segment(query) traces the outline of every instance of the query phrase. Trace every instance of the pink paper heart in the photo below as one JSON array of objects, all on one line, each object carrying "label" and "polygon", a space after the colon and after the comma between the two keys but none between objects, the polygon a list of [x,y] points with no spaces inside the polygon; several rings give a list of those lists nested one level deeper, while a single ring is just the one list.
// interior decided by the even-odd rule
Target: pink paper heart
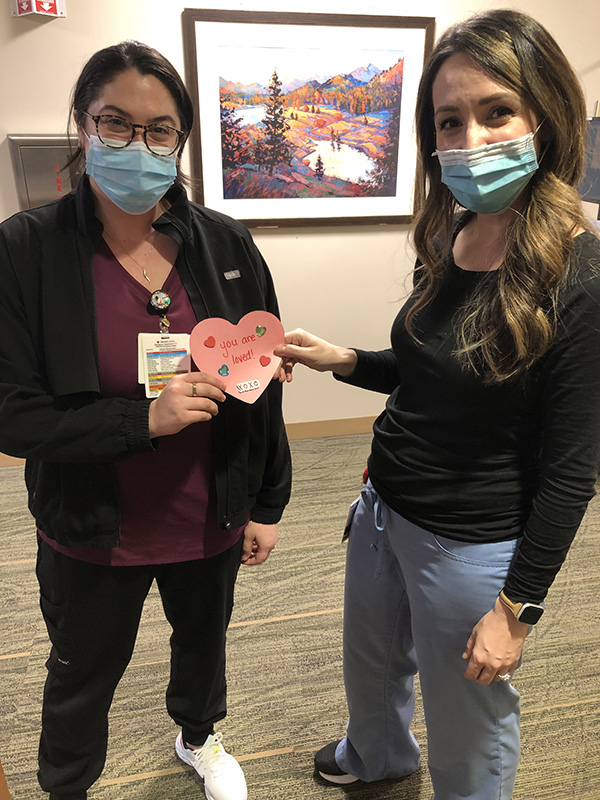
[{"label": "pink paper heart", "polygon": [[284,342],[284,329],[278,318],[268,312],[252,311],[246,315],[235,325],[222,318],[209,318],[198,323],[191,332],[190,343],[192,357],[198,369],[219,378],[225,385],[228,394],[250,404],[255,402],[265,390],[281,365],[281,359],[273,358],[273,349]]}]

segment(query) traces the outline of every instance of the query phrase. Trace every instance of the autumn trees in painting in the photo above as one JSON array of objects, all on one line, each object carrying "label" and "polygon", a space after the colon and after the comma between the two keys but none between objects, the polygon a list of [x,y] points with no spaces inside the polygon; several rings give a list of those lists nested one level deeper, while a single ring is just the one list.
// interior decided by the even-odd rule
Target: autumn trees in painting
[{"label": "autumn trees in painting", "polygon": [[272,75],[269,85],[269,93],[264,102],[265,112],[262,124],[265,130],[264,137],[265,163],[270,176],[274,169],[281,165],[289,166],[292,162],[292,154],[293,146],[287,135],[290,129],[290,123],[286,121],[284,113],[285,109],[285,103],[281,88],[282,84],[275,69]]},{"label": "autumn trees in painting", "polygon": [[398,153],[403,61],[401,56],[391,68],[382,71],[371,65],[357,69],[352,74],[338,74],[324,80],[310,80],[300,85],[290,84],[284,87],[275,68],[265,88],[257,84],[246,86],[221,79],[220,107],[223,184],[225,198],[347,197],[356,196],[395,196]]},{"label": "autumn trees in painting", "polygon": [[235,114],[235,110],[231,105],[231,99],[229,95],[221,95],[221,143],[223,170],[233,168],[240,164],[244,163],[248,152],[248,145],[242,133],[242,120]]}]

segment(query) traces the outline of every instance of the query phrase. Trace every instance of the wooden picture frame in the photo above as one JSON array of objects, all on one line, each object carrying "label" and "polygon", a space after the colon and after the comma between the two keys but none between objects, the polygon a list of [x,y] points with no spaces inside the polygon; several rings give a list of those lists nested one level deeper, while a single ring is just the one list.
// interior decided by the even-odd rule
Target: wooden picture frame
[{"label": "wooden picture frame", "polygon": [[401,223],[411,222],[416,155],[413,126],[416,95],[423,64],[433,46],[435,19],[426,17],[255,12],[185,9],[182,14],[186,82],[194,103],[196,119],[190,138],[192,174],[196,187],[193,200],[241,220],[250,227]]}]

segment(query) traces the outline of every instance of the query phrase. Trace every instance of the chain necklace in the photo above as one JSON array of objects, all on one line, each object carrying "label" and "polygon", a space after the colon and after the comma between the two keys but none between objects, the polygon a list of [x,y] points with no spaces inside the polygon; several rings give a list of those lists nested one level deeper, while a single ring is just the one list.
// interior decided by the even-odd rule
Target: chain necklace
[{"label": "chain necklace", "polygon": [[151,283],[151,280],[147,273],[146,266],[149,260],[151,254],[154,249],[154,245],[157,235],[156,229],[153,229],[152,233],[147,235],[144,239],[148,241],[149,246],[144,258],[143,263],[139,261],[117,240],[104,230],[103,235],[117,244],[130,259],[139,266],[142,271],[143,276],[148,283]]}]

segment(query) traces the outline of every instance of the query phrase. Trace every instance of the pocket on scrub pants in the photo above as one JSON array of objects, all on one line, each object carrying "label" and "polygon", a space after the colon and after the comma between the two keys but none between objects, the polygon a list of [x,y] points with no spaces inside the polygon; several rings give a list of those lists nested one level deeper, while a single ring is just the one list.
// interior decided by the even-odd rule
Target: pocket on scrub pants
[{"label": "pocket on scrub pants", "polygon": [[49,660],[49,665],[58,670],[69,671],[73,668],[72,664],[74,650],[72,638],[61,630],[64,614],[63,609],[49,600],[42,593],[40,596],[40,605],[42,613],[47,629],[50,640],[53,645]]},{"label": "pocket on scrub pants", "polygon": [[434,534],[433,538],[439,551],[445,556],[453,560],[476,566],[507,566],[511,563],[520,539],[514,539],[490,543],[478,543],[458,541]]}]

